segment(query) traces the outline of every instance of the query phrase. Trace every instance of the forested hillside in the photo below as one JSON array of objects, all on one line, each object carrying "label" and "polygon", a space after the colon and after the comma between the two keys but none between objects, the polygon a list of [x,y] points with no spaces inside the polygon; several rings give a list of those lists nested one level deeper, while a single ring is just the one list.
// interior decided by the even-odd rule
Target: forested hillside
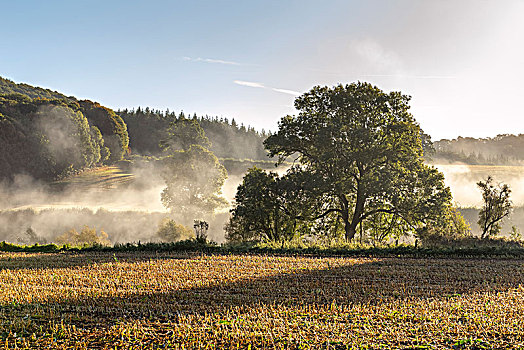
[{"label": "forested hillside", "polygon": [[58,92],[25,84],[19,84],[0,77],[0,179],[11,179],[17,174],[26,174],[38,179],[51,180],[65,176],[79,170],[97,165],[113,163],[122,159],[126,152],[141,155],[163,156],[159,143],[168,137],[168,130],[172,123],[182,118],[189,118],[195,120],[200,124],[211,143],[210,149],[217,157],[232,159],[270,160],[262,143],[269,134],[264,131],[258,133],[254,128],[238,123],[233,119],[204,116],[185,116],[183,112],[178,113],[141,108],[115,112],[95,102],[68,97]]},{"label": "forested hillside", "polygon": [[100,164],[109,163],[120,160],[128,148],[129,141],[126,126],[122,119],[110,109],[88,100],[80,101],[49,90],[32,87],[26,84],[17,84],[5,79],[0,79],[0,156],[0,179],[12,179],[17,174],[25,174],[37,179],[50,180],[65,176],[75,171]]},{"label": "forested hillside", "polygon": [[[64,99],[68,98],[66,96],[58,92],[47,89],[32,86],[27,84],[21,83],[16,83],[10,80],[0,77],[0,95],[13,94],[17,93],[33,98],[59,99]],[[75,100],[74,96],[69,98],[70,99]]]},{"label": "forested hillside", "polygon": [[173,112],[153,110],[147,107],[143,109],[116,111],[122,118],[126,122],[130,139],[130,146],[132,153],[144,155],[160,155],[162,150],[159,146],[159,140],[165,140],[169,125],[180,118],[191,118],[198,121],[211,143],[210,149],[218,158],[250,159],[257,160],[269,160],[267,152],[264,148],[263,141],[269,135],[263,130],[259,133],[253,128],[242,124],[238,125],[234,119],[230,120],[223,118],[193,115],[192,117],[185,116],[183,112],[177,114]]}]

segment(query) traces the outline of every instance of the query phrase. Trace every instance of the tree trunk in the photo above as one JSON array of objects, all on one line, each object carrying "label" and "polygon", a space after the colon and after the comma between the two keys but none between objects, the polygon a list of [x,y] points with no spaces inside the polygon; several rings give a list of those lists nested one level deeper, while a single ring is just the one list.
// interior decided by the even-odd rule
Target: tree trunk
[{"label": "tree trunk", "polygon": [[344,223],[345,237],[346,241],[351,241],[354,237],[356,233],[356,226],[353,227],[349,219],[349,203],[345,195],[341,195],[340,198],[342,206],[342,211],[341,215],[343,223]]},{"label": "tree trunk", "polygon": [[346,241],[351,241],[354,237],[356,233],[356,227],[353,227],[350,222],[346,223],[345,229]]},{"label": "tree trunk", "polygon": [[351,222],[349,220],[349,204],[346,197],[344,196],[341,197],[343,206],[343,212],[342,216],[345,226],[345,230],[346,240],[351,241],[355,236],[357,227],[361,221],[364,208],[365,199],[362,193],[362,191],[359,184],[357,191],[357,196],[354,210],[353,215]]}]

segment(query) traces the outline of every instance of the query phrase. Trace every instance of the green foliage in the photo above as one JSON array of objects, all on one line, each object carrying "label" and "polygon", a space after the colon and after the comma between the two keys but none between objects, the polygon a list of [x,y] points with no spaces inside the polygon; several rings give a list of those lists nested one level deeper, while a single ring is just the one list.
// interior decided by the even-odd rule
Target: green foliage
[{"label": "green foliage", "polygon": [[104,139],[104,144],[109,150],[109,162],[115,162],[121,160],[128,151],[129,143],[129,136],[127,130],[127,126],[120,116],[110,109],[102,106],[98,103],[87,100],[79,101],[79,103],[82,113],[86,116],[90,123],[98,128]]},{"label": "green foliage", "polygon": [[105,150],[100,132],[90,126],[86,117],[80,112],[78,104],[69,100],[56,100],[32,99],[22,95],[5,95],[0,97],[0,145],[3,151],[0,157],[0,177],[10,179],[17,174],[24,173],[38,179],[52,179],[69,174],[70,172],[93,166],[99,163]]},{"label": "green foliage", "polygon": [[161,200],[165,207],[170,209],[175,217],[188,222],[191,218],[200,217],[213,214],[216,209],[226,206],[227,202],[221,195],[221,190],[227,176],[226,170],[219,162],[217,157],[206,148],[210,143],[202,129],[195,119],[189,120],[182,115],[172,122],[165,138],[159,144],[169,155],[162,159],[164,166],[163,176],[167,186],[161,194]]},{"label": "green foliage", "polygon": [[481,238],[486,238],[496,235],[500,232],[502,220],[508,216],[512,210],[512,203],[510,199],[511,190],[507,184],[502,184],[494,185],[492,176],[488,176],[485,182],[480,181],[476,184],[482,192],[483,206],[480,210],[478,224],[482,231]]},{"label": "green foliage", "polygon": [[53,244],[49,244],[43,245],[35,244],[31,246],[25,245],[20,245],[7,243],[3,240],[0,244],[0,251],[9,252],[57,252],[61,250],[57,245]]},{"label": "green foliage", "polygon": [[302,241],[294,242],[266,242],[260,243],[250,242],[230,243],[220,246],[209,242],[203,243],[193,239],[183,240],[172,243],[141,242],[118,244],[111,246],[106,246],[98,244],[75,247],[68,245],[58,246],[54,244],[40,245],[19,245],[0,241],[0,251],[9,252],[65,252],[69,251],[82,252],[98,251],[115,252],[193,252],[212,254],[248,254],[304,256],[333,257],[345,256],[358,257],[442,257],[490,257],[515,258],[522,259],[524,255],[524,245],[501,239],[481,239],[474,237],[470,237],[455,241],[456,244],[445,244],[428,247],[418,247],[404,245],[380,247],[359,246],[346,242],[339,242],[329,245],[320,245],[316,243],[306,244]]},{"label": "green foliage", "polygon": [[418,229],[416,234],[417,238],[421,240],[423,246],[460,245],[460,242],[468,239],[472,237],[471,229],[469,225],[455,206],[449,206],[444,213],[438,220]]},{"label": "green foliage", "polygon": [[397,92],[386,93],[366,82],[332,87],[316,87],[296,99],[295,106],[299,111],[298,117],[286,116],[280,121],[278,132],[266,139],[265,144],[271,156],[278,156],[281,161],[296,154],[314,187],[315,196],[328,205],[311,208],[314,217],[319,218],[333,213],[342,220],[346,239],[351,240],[355,235],[357,226],[366,220],[377,220],[377,215],[389,214],[388,222],[402,222],[413,230],[438,219],[449,205],[452,195],[443,182],[443,175],[436,170],[423,164],[421,138],[421,131],[408,110],[409,97]]},{"label": "green foliage", "polygon": [[27,84],[18,84],[10,80],[0,77],[0,95],[6,95],[19,94],[30,98],[55,99],[66,99],[68,98],[64,95],[55,91],[50,90],[32,86]]},{"label": "green foliage", "polygon": [[41,106],[35,115],[34,130],[35,134],[39,136],[41,145],[44,147],[44,155],[48,161],[54,168],[55,173],[62,175],[63,169],[77,170],[94,165],[100,160],[100,147],[92,137],[92,133],[88,122],[84,115],[78,111],[76,112],[67,107],[48,105],[46,106]]},{"label": "green foliage", "polygon": [[226,227],[226,238],[230,241],[245,241],[256,240],[273,241],[290,240],[297,236],[310,235],[315,228],[308,220],[317,218],[312,218],[311,206],[319,205],[323,198],[315,196],[314,185],[308,173],[302,171],[298,168],[293,168],[284,176],[280,177],[274,172],[267,172],[255,167],[247,172],[237,190],[235,198],[235,206],[231,211],[232,215]]},{"label": "green foliage", "polygon": [[130,139],[130,147],[135,154],[154,155],[158,156],[162,154],[163,149],[159,144],[159,140],[168,140],[168,130],[173,123],[180,119],[196,121],[201,127],[210,141],[210,146],[204,146],[214,153],[217,157],[222,158],[264,160],[268,158],[262,142],[267,135],[265,131],[259,133],[251,127],[240,126],[234,121],[223,118],[204,116],[194,116],[189,119],[182,113],[177,115],[173,112],[167,111],[163,112],[145,107],[134,110],[125,110],[117,112],[123,119],[127,125]]},{"label": "green foliage", "polygon": [[17,174],[26,174],[38,179],[50,180],[104,162],[120,160],[127,149],[129,140],[125,124],[122,119],[111,110],[91,101],[78,101],[72,97],[66,97],[58,93],[24,84],[19,84],[0,78],[0,150],[0,178],[11,179]]},{"label": "green foliage", "polygon": [[164,152],[170,152],[178,150],[186,151],[193,145],[198,145],[204,148],[209,149],[211,145],[203,130],[196,120],[192,119],[188,119],[181,117],[171,123],[167,131],[167,137],[160,142],[160,145]]},{"label": "green foliage", "polygon": [[235,207],[231,211],[232,215],[229,222],[225,227],[227,240],[232,242],[243,241],[268,239],[269,240],[276,240],[285,236],[285,227],[289,219],[280,209],[280,195],[278,185],[278,175],[272,171],[268,173],[258,168],[254,167],[247,172],[238,188],[235,197]]},{"label": "green foliage", "polygon": [[522,235],[520,231],[517,226],[512,226],[510,232],[509,231],[509,236],[512,241],[518,242],[522,242]]},{"label": "green foliage", "polygon": [[195,216],[199,217],[206,214],[211,214],[217,209],[226,205],[227,203],[221,195],[221,189],[227,176],[226,170],[219,162],[217,158],[213,153],[199,145],[191,145],[187,151],[176,151],[162,160],[165,169],[163,176],[167,186],[163,191],[161,196],[162,202],[166,208],[171,209],[172,213],[178,218],[183,218],[187,219]]},{"label": "green foliage", "polygon": [[93,140],[95,149],[95,153],[97,152],[99,155],[99,159],[95,162],[98,163],[106,163],[109,159],[111,154],[109,148],[105,146],[104,138],[103,137],[100,131],[96,126],[92,126],[91,128],[91,132],[92,132],[91,136]]},{"label": "green foliage", "polygon": [[157,232],[157,236],[164,242],[175,242],[193,237],[194,235],[192,230],[184,225],[178,224],[173,220],[166,218],[161,223]]}]

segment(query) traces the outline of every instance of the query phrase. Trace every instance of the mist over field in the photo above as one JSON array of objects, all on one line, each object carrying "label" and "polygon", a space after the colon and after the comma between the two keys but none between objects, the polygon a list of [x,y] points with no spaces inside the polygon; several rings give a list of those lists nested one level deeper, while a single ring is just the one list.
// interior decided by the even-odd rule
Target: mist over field
[{"label": "mist over field", "polygon": [[448,164],[437,164],[434,166],[444,174],[446,183],[451,189],[454,201],[461,207],[480,207],[482,203],[481,193],[476,184],[479,181],[486,180],[487,176],[492,176],[496,182],[500,182],[508,184],[512,190],[511,197],[515,206],[520,206],[524,205],[524,166],[486,165]]},{"label": "mist over field", "polygon": [[[156,234],[162,220],[173,217],[161,202],[161,193],[165,186],[160,170],[151,163],[140,163],[130,168],[128,173],[117,173],[111,181],[94,183],[86,181],[80,176],[78,182],[47,184],[25,175],[18,175],[10,185],[3,183],[0,187],[0,198],[4,198],[0,205],[0,241],[23,242],[27,239],[25,232],[30,227],[41,237],[50,243],[58,236],[71,229],[79,231],[85,226],[106,232],[111,243],[160,241]],[[498,181],[509,184],[512,189],[512,196],[515,206],[523,206],[524,200],[524,166],[489,166],[458,164],[435,164],[444,175],[446,184],[451,188],[455,202],[471,226],[473,232],[478,233],[477,218],[478,208],[481,204],[481,195],[476,183],[491,175]],[[229,205],[207,219],[210,223],[209,238],[218,243],[224,242],[224,226],[229,217],[229,213],[238,185],[242,182],[243,173],[229,174],[222,188],[222,193]],[[503,227],[503,234],[513,225],[524,228],[524,213],[517,209]],[[181,223],[191,228],[195,218],[189,218]],[[282,166],[273,171],[283,174],[289,166]],[[89,170],[83,176],[89,179]],[[64,187],[57,191],[56,186]]]},{"label": "mist over field", "polygon": [[436,164],[435,166],[444,174],[446,183],[450,188],[453,195],[453,199],[461,213],[469,224],[473,233],[479,236],[481,232],[477,223],[479,209],[482,205],[482,196],[476,182],[485,181],[488,176],[492,176],[496,182],[508,184],[512,190],[511,197],[515,208],[509,217],[502,222],[501,236],[508,236],[512,226],[517,227],[521,232],[524,228],[524,166],[490,165],[445,164]]},{"label": "mist over field", "polygon": [[[55,241],[58,236],[72,229],[79,231],[85,226],[106,232],[111,243],[141,242],[158,241],[157,230],[164,219],[173,218],[173,214],[162,204],[161,194],[166,185],[162,176],[163,168],[153,162],[136,162],[126,172],[116,167],[107,167],[100,170],[89,170],[64,182],[58,181],[51,184],[36,180],[26,175],[17,175],[12,183],[0,183],[0,228],[0,241],[30,243],[25,232],[29,228],[33,229],[38,236],[49,242]],[[243,173],[230,174],[222,187],[222,194],[229,204],[212,215],[201,216],[176,217],[176,221],[191,228],[195,219],[205,219],[210,225],[207,238],[218,243],[224,243],[224,226],[229,217],[229,211],[234,201],[236,190],[242,179]],[[284,165],[274,169],[280,173],[284,173],[288,166]]]}]

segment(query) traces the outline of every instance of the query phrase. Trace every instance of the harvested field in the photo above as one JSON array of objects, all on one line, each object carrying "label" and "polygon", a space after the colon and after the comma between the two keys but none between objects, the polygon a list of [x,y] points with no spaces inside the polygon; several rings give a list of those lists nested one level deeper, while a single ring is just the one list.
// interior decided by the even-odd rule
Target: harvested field
[{"label": "harvested field", "polygon": [[164,253],[80,253],[40,254],[0,253],[0,345],[9,348],[154,348],[195,349],[202,348],[361,349],[376,348],[429,349],[452,348],[456,349],[515,348],[524,345],[524,261],[513,259],[326,258],[230,255],[222,256]]}]

